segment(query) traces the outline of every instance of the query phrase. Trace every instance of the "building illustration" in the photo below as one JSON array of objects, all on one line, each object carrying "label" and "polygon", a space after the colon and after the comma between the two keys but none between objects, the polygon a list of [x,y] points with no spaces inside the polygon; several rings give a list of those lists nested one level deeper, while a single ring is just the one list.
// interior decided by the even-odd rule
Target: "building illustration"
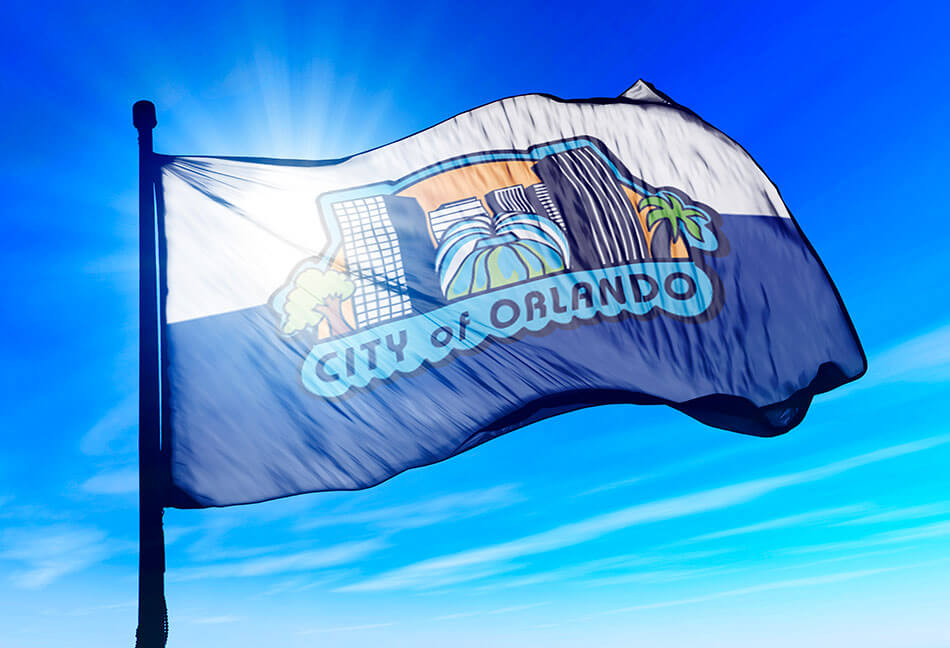
[{"label": "building illustration", "polygon": [[691,250],[709,250],[718,245],[709,213],[675,188],[653,189],[629,175],[602,144],[584,137],[536,146],[527,150],[471,154],[447,160],[401,179],[326,193],[317,200],[329,239],[325,251],[297,265],[286,284],[272,296],[271,305],[280,317],[280,329],[288,336],[303,330],[315,331],[318,337],[332,337],[440,308],[455,300],[560,273],[616,267],[656,259],[688,258]]},{"label": "building illustration", "polygon": [[494,214],[498,215],[509,212],[518,213],[534,213],[533,207],[528,200],[523,185],[515,185],[493,190],[485,195],[485,200]]},{"label": "building illustration", "polygon": [[545,216],[558,225],[562,231],[567,232],[567,227],[564,218],[551,196],[549,191],[544,183],[538,183],[528,187],[525,191],[527,199],[531,205],[533,213]]},{"label": "building illustration", "polygon": [[384,196],[335,202],[332,208],[340,228],[348,275],[355,286],[352,298],[357,327],[361,328],[409,314],[412,310],[403,262],[396,232],[388,212]]},{"label": "building illustration", "polygon": [[441,205],[438,209],[428,212],[429,220],[432,231],[437,241],[441,241],[449,227],[459,221],[476,221],[490,227],[492,220],[479,199],[475,197],[469,197],[464,199]]},{"label": "building illustration", "polygon": [[635,207],[622,188],[613,172],[599,155],[589,147],[581,147],[548,156],[536,163],[532,169],[542,180],[553,201],[564,216],[565,230],[573,252],[572,268],[600,268],[640,261],[648,258],[648,249]]}]

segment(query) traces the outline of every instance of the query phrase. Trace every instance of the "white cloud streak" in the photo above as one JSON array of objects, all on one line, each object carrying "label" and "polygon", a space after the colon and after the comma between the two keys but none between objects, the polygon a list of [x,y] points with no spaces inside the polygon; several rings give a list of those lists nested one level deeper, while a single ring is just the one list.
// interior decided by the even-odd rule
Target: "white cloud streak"
[{"label": "white cloud streak", "polygon": [[895,570],[900,568],[884,568],[852,571],[821,576],[776,581],[747,587],[722,591],[700,596],[674,600],[630,606],[606,611],[594,616],[610,615],[635,611],[663,608],[705,602],[713,600],[782,589],[806,587],[836,583]]},{"label": "white cloud streak", "polygon": [[73,609],[64,613],[65,616],[86,616],[104,612],[109,612],[113,610],[125,608],[132,608],[137,606],[137,600],[134,599],[121,602]]},{"label": "white cloud streak", "polygon": [[[338,591],[373,591],[403,589],[430,589],[434,579],[444,579],[447,574],[457,574],[462,577],[455,582],[480,578],[477,567],[552,551],[584,543],[633,526],[669,520],[718,510],[742,504],[784,488],[829,478],[866,465],[926,450],[950,442],[950,435],[943,435],[877,450],[817,467],[767,478],[763,478],[633,506],[558,527],[511,541],[430,559],[385,572],[369,579],[343,587]],[[464,577],[464,572],[469,570],[473,572],[470,578]]]},{"label": "white cloud streak", "polygon": [[535,608],[541,607],[549,604],[549,602],[540,602],[535,603],[512,606],[486,611],[472,611],[462,612],[439,616],[432,619],[434,621],[441,621],[475,617],[500,615],[509,614]]},{"label": "white cloud streak", "polygon": [[784,551],[788,555],[859,549],[869,547],[902,543],[944,537],[950,535],[950,520],[913,527],[874,534],[865,538],[791,548]]},{"label": "white cloud streak", "polygon": [[846,526],[876,524],[941,516],[950,514],[950,501],[934,503],[901,508],[868,515],[836,523],[832,526]]},{"label": "white cloud streak", "polygon": [[201,617],[192,619],[190,623],[204,625],[214,625],[235,623],[243,620],[239,617],[231,616],[213,616],[209,617]]},{"label": "white cloud streak", "polygon": [[123,543],[108,539],[105,532],[98,529],[61,525],[9,529],[4,533],[0,553],[0,559],[12,561],[21,565],[12,575],[12,581],[16,586],[28,589],[41,589],[65,575],[79,571],[104,561],[119,552],[132,549],[132,543]]},{"label": "white cloud streak", "polygon": [[215,578],[250,577],[297,572],[309,572],[351,563],[379,550],[386,546],[383,541],[376,539],[364,541],[339,544],[328,548],[283,554],[195,567],[180,568],[168,571],[168,581],[188,581]]},{"label": "white cloud streak", "polygon": [[325,628],[320,628],[303,630],[298,633],[300,635],[307,635],[329,633],[338,633],[362,631],[388,627],[395,625],[391,622],[386,623],[379,623],[359,625],[331,627]]},{"label": "white cloud streak", "polygon": [[82,438],[80,444],[81,451],[88,455],[100,455],[131,452],[135,450],[138,410],[138,400],[137,393],[131,393],[106,413]]},{"label": "white cloud streak", "polygon": [[138,471],[136,467],[128,467],[120,469],[102,472],[86,480],[81,486],[84,491],[94,494],[119,495],[138,493]]},{"label": "white cloud streak", "polygon": [[[491,590],[530,586],[552,582],[583,578],[595,574],[638,567],[662,565],[682,565],[695,561],[730,552],[727,548],[708,551],[680,552],[673,555],[657,555],[629,554],[609,557],[530,574],[484,585],[477,589],[482,590]],[[599,579],[595,577],[587,582],[594,583]]]},{"label": "white cloud streak", "polygon": [[772,530],[824,523],[839,517],[850,515],[868,510],[869,505],[852,505],[841,507],[824,509],[772,519],[757,523],[722,530],[697,536],[673,543],[671,546],[709,541]]},{"label": "white cloud streak", "polygon": [[647,583],[652,584],[673,582],[682,580],[693,579],[739,571],[739,568],[708,567],[693,569],[670,569],[648,570],[608,576],[603,576],[591,579],[585,583],[589,586],[606,586],[625,585],[631,583]]},{"label": "white cloud streak", "polygon": [[739,451],[735,448],[727,448],[721,450],[687,458],[667,466],[661,471],[652,472],[604,484],[577,494],[578,497],[586,496],[629,486],[650,480],[669,476],[685,470],[711,463],[733,455]]},{"label": "white cloud streak", "polygon": [[433,498],[425,501],[375,509],[340,513],[322,514],[298,525],[299,529],[312,529],[321,527],[343,525],[368,525],[389,531],[424,527],[450,520],[456,520],[473,517],[509,506],[525,500],[517,491],[517,485],[509,484],[491,488],[460,492]]}]

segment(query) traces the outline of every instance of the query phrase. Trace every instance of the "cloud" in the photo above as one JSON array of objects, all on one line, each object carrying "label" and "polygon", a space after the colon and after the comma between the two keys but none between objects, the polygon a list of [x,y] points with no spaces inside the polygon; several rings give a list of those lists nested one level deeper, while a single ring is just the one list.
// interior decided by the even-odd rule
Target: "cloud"
[{"label": "cloud", "polygon": [[718,510],[742,504],[784,488],[828,478],[865,465],[921,451],[950,442],[950,434],[881,449],[818,467],[772,477],[758,479],[633,506],[596,516],[507,542],[430,559],[385,572],[369,579],[342,587],[338,591],[373,591],[397,589],[430,589],[432,581],[445,579],[447,575],[456,574],[456,582],[481,578],[479,574],[486,564],[499,563],[581,544],[636,525],[665,521]]},{"label": "cloud", "polygon": [[83,437],[80,443],[80,448],[83,453],[89,455],[98,455],[135,452],[136,434],[138,422],[138,394],[133,392],[107,412]]},{"label": "cloud", "polygon": [[843,555],[819,559],[802,563],[797,563],[775,567],[775,571],[786,570],[800,570],[820,565],[824,565],[832,563],[866,559],[873,556],[879,556],[897,553],[903,550],[901,547],[891,547],[891,548],[860,552],[853,552]]},{"label": "cloud", "polygon": [[425,501],[396,506],[353,512],[320,515],[299,525],[300,529],[311,529],[320,527],[353,524],[367,524],[387,530],[398,530],[423,527],[449,520],[457,520],[479,515],[515,504],[525,499],[517,492],[517,484],[508,484],[486,489],[467,491],[438,497]]},{"label": "cloud", "polygon": [[30,527],[11,529],[4,533],[0,558],[20,563],[21,568],[13,573],[12,578],[15,585],[29,589],[39,589],[66,575],[102,562],[121,551],[132,549],[131,543],[125,544],[110,540],[103,531],[93,528],[85,528],[66,525],[51,525],[40,527]]},{"label": "cloud", "polygon": [[870,360],[867,374],[860,380],[818,397],[822,400],[829,400],[842,397],[863,390],[894,382],[913,383],[937,383],[950,381],[950,322],[936,329],[905,341],[872,356]]},{"label": "cloud", "polygon": [[645,474],[612,482],[578,493],[577,497],[590,495],[625,487],[645,481],[662,477],[666,477],[679,472],[716,461],[727,457],[736,454],[738,448],[727,448],[720,450],[687,458],[667,466],[661,471],[650,472]]},{"label": "cloud", "polygon": [[328,633],[350,632],[368,630],[393,626],[395,623],[390,622],[386,623],[379,623],[348,626],[343,626],[302,630],[297,634],[304,635]]},{"label": "cloud", "polygon": [[486,611],[469,611],[439,616],[432,619],[434,621],[452,620],[456,619],[483,616],[503,615],[544,606],[549,604],[549,602],[540,602],[535,603],[512,606]]},{"label": "cloud", "polygon": [[835,518],[868,510],[868,505],[852,505],[843,507],[825,509],[777,518],[753,524],[726,529],[701,535],[675,542],[671,546],[694,543],[733,537],[739,535],[825,522]]},{"label": "cloud", "polygon": [[164,540],[166,546],[173,544],[185,537],[193,533],[201,531],[204,528],[200,526],[191,526],[165,525],[164,530]]},{"label": "cloud", "polygon": [[[486,590],[506,589],[581,578],[594,574],[646,566],[682,564],[730,552],[727,548],[707,551],[681,552],[670,555],[662,555],[628,554],[603,558],[540,572],[483,585],[477,589]],[[597,583],[598,577],[586,582]]]},{"label": "cloud", "polygon": [[[260,504],[218,509],[205,509],[199,518],[177,516],[173,517],[166,516],[166,543],[179,542],[184,538],[190,538],[191,542],[186,551],[196,559],[212,558],[218,561],[235,558],[245,558],[262,554],[301,548],[304,542],[298,541],[263,547],[225,547],[224,540],[235,530],[246,531],[251,528],[273,528],[275,523],[290,518],[310,518],[316,500],[304,495]],[[175,523],[175,520],[194,520],[198,523],[188,525]]]},{"label": "cloud", "polygon": [[242,620],[240,617],[232,616],[213,616],[209,617],[202,617],[191,619],[191,623],[196,624],[225,624],[238,622]]},{"label": "cloud", "polygon": [[306,572],[328,568],[353,562],[379,550],[386,546],[384,542],[375,539],[364,541],[345,543],[322,549],[289,553],[195,567],[187,567],[170,570],[167,575],[170,581],[187,581],[214,578],[249,577],[297,572]]},{"label": "cloud", "polygon": [[673,582],[682,580],[695,579],[713,575],[719,575],[739,571],[739,568],[708,567],[693,569],[665,569],[640,571],[594,578],[585,582],[589,586],[607,586],[622,585],[632,583],[647,583],[652,584]]},{"label": "cloud", "polygon": [[881,545],[898,544],[918,540],[925,540],[950,535],[950,520],[947,520],[914,527],[878,533],[865,538],[791,548],[783,552],[787,554],[803,554],[832,551],[849,550]]},{"label": "cloud", "polygon": [[284,594],[294,594],[327,584],[358,573],[356,569],[347,568],[334,570],[330,572],[322,572],[319,578],[305,577],[294,577],[276,584],[258,594],[257,597],[267,597],[276,596]]},{"label": "cloud", "polygon": [[138,601],[133,599],[121,602],[72,609],[64,613],[67,616],[86,616],[102,612],[111,611],[117,609],[136,607]]},{"label": "cloud", "polygon": [[950,513],[950,502],[935,503],[908,507],[886,511],[836,523],[832,526],[847,526],[873,524],[941,516]]},{"label": "cloud", "polygon": [[[651,473],[644,475],[636,476],[607,483],[579,493],[575,496],[581,497],[617,489],[636,484],[655,477],[660,473]],[[664,472],[671,472],[670,469]]]},{"label": "cloud", "polygon": [[912,567],[917,565],[912,565],[899,568],[894,567],[853,571],[820,576],[770,582],[752,586],[722,591],[695,597],[631,606],[602,612],[594,616],[610,615],[627,612],[653,609],[684,605],[761,592],[792,588],[806,587],[836,583],[881,573]]},{"label": "cloud", "polygon": [[103,472],[88,479],[81,485],[82,489],[90,493],[116,495],[138,493],[138,470],[135,466],[116,470]]}]

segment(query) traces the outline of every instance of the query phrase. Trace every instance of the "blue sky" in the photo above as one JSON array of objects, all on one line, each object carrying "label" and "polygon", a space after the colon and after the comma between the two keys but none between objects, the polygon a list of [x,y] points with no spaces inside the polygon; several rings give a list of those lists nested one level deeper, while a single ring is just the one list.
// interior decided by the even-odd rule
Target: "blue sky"
[{"label": "blue sky", "polygon": [[86,9],[17,1],[0,21],[3,209],[0,241],[2,386],[0,476],[0,647],[131,645],[135,626],[136,558],[135,390],[136,386],[136,151],[130,104],[147,97],[159,107],[156,149],[167,153],[309,158],[337,157],[377,146],[500,96],[539,91],[570,98],[617,95],[639,78],[645,78],[743,144],[769,173],[837,282],[870,358],[870,370],[862,381],[817,399],[803,425],[781,438],[757,439],[711,429],[663,407],[613,406],[582,411],[531,426],[434,467],[411,471],[366,492],[318,494],[251,506],[166,513],[171,646],[437,646],[696,646],[950,646],[945,610],[950,604],[950,424],[950,307],[942,191],[950,182],[947,10],[935,3],[870,6],[787,4],[549,3],[481,2],[471,8],[432,5],[179,3],[123,4]]}]

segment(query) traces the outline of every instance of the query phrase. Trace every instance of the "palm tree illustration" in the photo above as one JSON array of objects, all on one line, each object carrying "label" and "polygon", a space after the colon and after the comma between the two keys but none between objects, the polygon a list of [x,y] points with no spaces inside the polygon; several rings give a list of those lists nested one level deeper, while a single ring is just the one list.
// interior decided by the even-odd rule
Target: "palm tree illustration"
[{"label": "palm tree illustration", "polygon": [[666,258],[672,254],[671,245],[681,238],[688,247],[689,240],[686,234],[701,242],[704,240],[701,225],[695,220],[705,218],[705,213],[684,203],[679,196],[670,192],[662,191],[655,195],[644,198],[638,205],[638,210],[647,214],[646,224],[651,233],[650,249],[653,257]]}]

